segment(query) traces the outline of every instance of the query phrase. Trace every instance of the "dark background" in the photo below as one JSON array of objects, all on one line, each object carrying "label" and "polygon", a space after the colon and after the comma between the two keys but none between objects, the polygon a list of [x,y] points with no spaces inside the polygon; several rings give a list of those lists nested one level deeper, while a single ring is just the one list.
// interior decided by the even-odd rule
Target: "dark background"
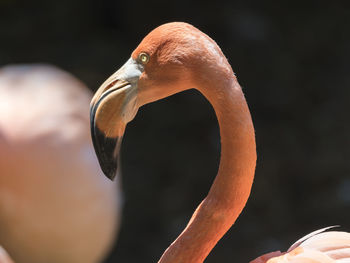
[{"label": "dark background", "polygon": [[[279,249],[284,250],[302,235],[322,227],[338,224],[345,230],[350,230],[350,164],[348,160],[350,149],[349,99],[350,95],[350,1],[213,1],[209,2],[184,0],[172,1],[149,0],[145,1],[79,0],[37,1],[0,0],[0,66],[11,63],[45,62],[54,64],[74,74],[94,90],[112,73],[123,64],[140,41],[151,30],[164,22],[183,21],[191,23],[215,39],[229,60],[245,92],[255,124],[258,156],[255,182],[246,208],[236,223],[215,248],[206,262],[247,262],[263,253]],[[165,249],[183,229],[195,208],[205,196],[216,173],[219,160],[219,134],[215,115],[210,105],[198,92],[188,91],[142,108],[133,122],[128,125],[122,151],[124,200],[123,221],[117,244],[106,262],[156,262]]]}]

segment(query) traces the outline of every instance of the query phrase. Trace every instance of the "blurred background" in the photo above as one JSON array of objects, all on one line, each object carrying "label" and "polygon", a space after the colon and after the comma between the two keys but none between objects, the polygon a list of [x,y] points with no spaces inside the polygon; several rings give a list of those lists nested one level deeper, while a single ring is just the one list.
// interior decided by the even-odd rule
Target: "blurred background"
[{"label": "blurred background", "polygon": [[[43,62],[54,64],[74,74],[95,91],[103,81],[127,60],[132,51],[149,31],[163,23],[173,21],[189,22],[216,40],[231,64],[246,95],[256,129],[258,160],[255,180],[248,204],[236,223],[211,253],[206,262],[247,262],[264,253],[275,250],[284,250],[298,238],[316,229],[337,224],[344,230],[350,231],[350,164],[348,160],[350,152],[350,102],[350,2],[346,1],[190,1],[186,0],[168,1],[153,0],[141,1],[91,0],[31,1],[0,0],[0,64]],[[196,91],[187,91],[156,103],[142,107],[134,121],[129,124],[125,136],[122,150],[124,205],[121,230],[112,252],[106,262],[156,262],[166,248],[184,228],[197,205],[205,197],[218,168],[220,147],[218,126],[213,110],[207,101]]]}]

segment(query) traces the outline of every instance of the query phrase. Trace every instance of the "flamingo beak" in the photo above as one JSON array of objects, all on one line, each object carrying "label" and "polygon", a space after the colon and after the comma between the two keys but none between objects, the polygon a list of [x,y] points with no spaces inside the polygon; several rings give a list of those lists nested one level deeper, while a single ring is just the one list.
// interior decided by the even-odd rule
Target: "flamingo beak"
[{"label": "flamingo beak", "polygon": [[120,69],[105,81],[97,91],[92,99],[90,107],[90,120],[92,141],[102,170],[109,179],[113,180],[117,173],[119,154],[122,140],[126,125],[134,118],[138,110],[137,95],[137,85],[138,79],[144,69],[133,59],[129,59],[127,63]]}]

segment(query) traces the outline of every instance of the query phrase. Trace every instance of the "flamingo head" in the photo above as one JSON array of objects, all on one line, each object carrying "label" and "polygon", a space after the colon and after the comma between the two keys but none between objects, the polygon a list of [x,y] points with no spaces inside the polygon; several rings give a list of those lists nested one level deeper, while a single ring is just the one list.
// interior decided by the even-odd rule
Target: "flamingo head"
[{"label": "flamingo head", "polygon": [[213,70],[204,65],[213,64],[218,65],[213,61],[213,57],[222,55],[220,48],[206,35],[194,27],[185,23],[176,22],[162,25],[147,35],[133,52],[129,60],[103,83],[96,93],[92,100],[90,108],[91,130],[92,138],[97,156],[104,174],[111,179],[115,178],[118,162],[118,156],[122,139],[126,125],[134,118],[140,106],[169,96],[175,93],[188,89],[195,88],[201,81],[207,83]]}]

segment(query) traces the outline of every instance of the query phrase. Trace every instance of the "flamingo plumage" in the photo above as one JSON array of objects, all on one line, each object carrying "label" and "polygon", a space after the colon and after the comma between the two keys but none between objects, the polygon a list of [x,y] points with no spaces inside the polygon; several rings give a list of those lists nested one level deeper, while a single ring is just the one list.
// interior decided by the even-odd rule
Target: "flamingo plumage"
[{"label": "flamingo plumage", "polygon": [[118,223],[118,190],[117,183],[111,184],[103,178],[94,152],[89,133],[89,120],[88,109],[92,94],[84,84],[69,74],[55,67],[47,65],[13,65],[0,68],[0,244],[6,250],[16,263],[89,263],[96,263],[102,261],[113,242]]},{"label": "flamingo plumage", "polygon": [[[218,173],[205,199],[201,202],[184,230],[166,250],[158,262],[163,263],[202,263],[215,245],[236,220],[244,207],[250,194],[255,171],[256,159],[255,133],[250,113],[243,93],[230,65],[218,45],[208,36],[196,28],[186,23],[176,22],[162,25],[147,35],[132,53],[131,57],[121,68],[105,81],[96,93],[91,103],[91,131],[96,153],[104,174],[112,180],[116,174],[119,150],[126,125],[133,119],[139,107],[188,89],[198,89],[213,106],[219,123],[221,142],[221,158]],[[318,239],[327,244],[332,244],[336,238],[340,238],[336,248],[350,248],[349,233],[341,232],[327,232],[318,234],[299,244],[286,254],[275,252],[259,258],[255,262],[320,262],[335,262],[322,249],[316,248],[317,253],[308,253],[309,256],[301,257],[302,251],[308,251],[308,244],[316,244]],[[342,258],[340,262],[348,262],[350,256],[348,252]],[[334,254],[339,253],[335,249]]]},{"label": "flamingo plumage", "polygon": [[283,253],[279,251],[269,253],[261,256],[250,262],[251,263],[307,263],[311,262],[316,263],[350,263],[350,233],[339,231],[333,231],[323,232],[332,227],[328,227],[313,232],[295,242],[287,251]]}]

